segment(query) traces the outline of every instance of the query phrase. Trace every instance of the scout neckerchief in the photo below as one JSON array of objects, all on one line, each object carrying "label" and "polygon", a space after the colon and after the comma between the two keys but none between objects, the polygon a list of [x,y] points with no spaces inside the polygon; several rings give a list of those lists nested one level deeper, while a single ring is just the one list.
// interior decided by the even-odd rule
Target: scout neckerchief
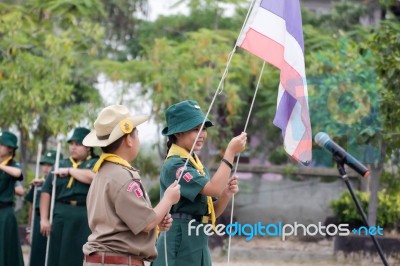
[{"label": "scout neckerchief", "polygon": [[[82,162],[77,162],[71,157],[69,157],[69,159],[71,163],[73,168],[78,168],[78,166],[83,162],[81,161]],[[73,184],[74,177],[71,175],[68,183],[67,186],[68,189],[72,187],[72,182]]]},{"label": "scout neckerchief", "polygon": [[[85,160],[79,162],[75,162],[75,160],[71,157],[69,157],[69,159],[71,163],[73,168],[78,168],[78,167],[83,161],[90,160],[91,158],[90,154],[89,156],[87,156]],[[72,183],[73,183],[74,178],[71,174],[71,176],[68,183],[67,188],[71,188],[72,187]]]},{"label": "scout neckerchief", "polygon": [[7,165],[9,162],[10,161],[12,160],[12,156],[9,156],[9,157],[5,159],[5,160],[0,163],[0,165]]},{"label": "scout neckerchief", "polygon": [[[194,157],[190,155],[188,151],[175,144],[172,144],[168,153],[167,158],[167,159],[172,156],[177,155],[185,159],[189,158],[190,161],[194,167],[198,170],[200,174],[204,176],[205,175],[204,168],[201,162],[196,155],[194,153]],[[215,223],[216,219],[215,214],[213,202],[211,197],[207,196],[208,213],[211,217],[211,219],[212,225],[215,231]]]},{"label": "scout neckerchief", "polygon": [[129,168],[132,168],[132,166],[125,160],[119,156],[114,154],[108,153],[102,153],[100,157],[94,166],[92,170],[96,173],[99,169],[103,162],[106,161],[112,162],[120,165],[125,166]]}]

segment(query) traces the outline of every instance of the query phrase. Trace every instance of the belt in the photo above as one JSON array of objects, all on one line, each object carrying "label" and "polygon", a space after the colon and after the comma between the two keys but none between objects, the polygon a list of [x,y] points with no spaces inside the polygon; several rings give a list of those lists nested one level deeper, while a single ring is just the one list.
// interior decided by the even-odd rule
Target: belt
[{"label": "belt", "polygon": [[0,208],[3,208],[8,207],[13,205],[13,202],[0,202]]},{"label": "belt", "polygon": [[195,215],[184,213],[173,213],[171,214],[172,218],[176,219],[191,220],[195,219],[197,222],[206,224],[210,223],[210,216]]},{"label": "belt", "polygon": [[86,205],[86,201],[69,200],[68,200],[57,200],[57,202],[64,204],[70,205],[73,206],[84,206]]},{"label": "belt", "polygon": [[131,256],[125,255],[105,255],[107,254],[102,255],[98,255],[94,254],[96,255],[85,255],[84,260],[84,262],[96,263],[107,264],[123,265],[138,266],[144,266],[144,264],[143,260]]}]

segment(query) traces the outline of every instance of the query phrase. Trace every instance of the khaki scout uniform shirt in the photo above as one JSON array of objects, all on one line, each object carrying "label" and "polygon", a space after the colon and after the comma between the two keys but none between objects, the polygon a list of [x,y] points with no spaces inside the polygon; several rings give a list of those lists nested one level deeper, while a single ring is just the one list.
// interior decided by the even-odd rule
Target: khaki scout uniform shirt
[{"label": "khaki scout uniform shirt", "polygon": [[89,191],[87,199],[88,219],[90,228],[92,232],[83,248],[84,254],[89,255],[95,252],[109,252],[135,256],[141,259],[152,260],[158,255],[155,247],[156,235],[155,229],[147,233],[142,231],[145,227],[156,219],[156,215],[152,207],[149,199],[140,181],[140,177],[135,170],[113,163],[105,161],[94,178]]}]

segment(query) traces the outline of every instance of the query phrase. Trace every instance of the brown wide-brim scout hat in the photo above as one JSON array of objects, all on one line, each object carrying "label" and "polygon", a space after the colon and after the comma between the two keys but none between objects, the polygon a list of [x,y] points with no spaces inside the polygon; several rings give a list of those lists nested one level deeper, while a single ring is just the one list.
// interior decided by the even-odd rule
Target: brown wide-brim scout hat
[{"label": "brown wide-brim scout hat", "polygon": [[132,116],[129,112],[128,108],[124,106],[120,105],[112,105],[103,109],[98,116],[94,124],[94,129],[87,135],[83,141],[83,145],[90,147],[104,147],[109,145],[117,140],[124,135],[132,132],[134,128],[148,120],[148,116],[144,115]]},{"label": "brown wide-brim scout hat", "polygon": [[196,101],[192,100],[187,100],[175,104],[169,107],[166,112],[166,116],[167,126],[162,131],[162,135],[167,136],[174,134],[188,131],[203,123],[204,119],[205,120],[205,128],[213,126],[212,122],[208,119],[205,119],[205,116],[201,110],[199,105]]}]

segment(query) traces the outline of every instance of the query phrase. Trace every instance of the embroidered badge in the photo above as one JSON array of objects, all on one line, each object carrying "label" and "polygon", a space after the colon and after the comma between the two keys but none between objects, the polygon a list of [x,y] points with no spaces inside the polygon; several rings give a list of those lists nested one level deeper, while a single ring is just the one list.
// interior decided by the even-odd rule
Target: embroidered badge
[{"label": "embroidered badge", "polygon": [[182,171],[186,169],[186,167],[181,167],[177,169],[176,174],[176,179],[179,179],[180,175],[181,175]]},{"label": "embroidered badge", "polygon": [[141,189],[139,184],[136,182],[134,181],[130,183],[127,189],[128,192],[130,192],[134,191],[135,195],[139,198],[143,197],[144,194],[143,193],[142,189]]},{"label": "embroidered badge", "polygon": [[188,182],[194,177],[189,173],[187,173],[183,175],[183,179],[187,182]]},{"label": "embroidered badge", "polygon": [[127,190],[128,192],[132,192],[134,187],[135,187],[136,182],[135,184],[135,182],[131,182],[128,187]]},{"label": "embroidered badge", "polygon": [[134,127],[133,124],[130,120],[126,119],[123,120],[119,122],[119,126],[122,132],[126,134],[130,133],[130,131],[131,133]]},{"label": "embroidered badge", "polygon": [[138,198],[144,197],[143,196],[143,192],[140,187],[139,185],[136,185],[135,189],[135,193]]}]

